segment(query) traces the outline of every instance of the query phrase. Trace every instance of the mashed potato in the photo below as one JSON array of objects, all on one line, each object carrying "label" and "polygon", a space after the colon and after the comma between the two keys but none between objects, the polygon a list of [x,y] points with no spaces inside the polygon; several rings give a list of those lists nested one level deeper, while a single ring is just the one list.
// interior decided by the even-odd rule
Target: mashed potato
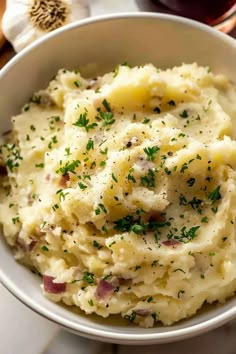
[{"label": "mashed potato", "polygon": [[23,108],[22,113],[12,118],[13,129],[11,134],[6,136],[0,152],[1,191],[0,219],[7,242],[14,248],[16,259],[42,274],[42,291],[53,301],[78,306],[87,314],[95,313],[104,317],[114,314],[119,314],[130,321],[145,327],[151,327],[158,321],[166,325],[193,315],[204,303],[223,302],[236,292],[236,254],[235,231],[236,199],[236,87],[223,76],[212,74],[208,68],[200,67],[196,64],[184,65],[163,71],[156,69],[152,64],[131,68],[123,63],[112,72],[93,80],[84,79],[77,71],[61,70],[45,90],[37,92]]}]

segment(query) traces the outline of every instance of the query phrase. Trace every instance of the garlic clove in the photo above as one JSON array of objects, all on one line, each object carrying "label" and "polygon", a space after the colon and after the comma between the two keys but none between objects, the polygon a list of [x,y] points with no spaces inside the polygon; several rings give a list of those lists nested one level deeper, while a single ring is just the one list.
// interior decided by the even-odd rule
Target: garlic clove
[{"label": "garlic clove", "polygon": [[[10,41],[20,34],[28,24],[28,20],[25,17],[25,13],[20,11],[15,13],[13,12],[5,12],[2,22],[2,27],[6,38]],[[11,23],[15,23],[13,27],[8,25]]]},{"label": "garlic clove", "polygon": [[18,52],[25,48],[26,46],[30,44],[34,41],[40,37],[39,33],[35,31],[32,27],[27,24],[27,25],[24,29],[14,40],[14,48],[16,52]]},{"label": "garlic clove", "polygon": [[53,30],[69,23],[83,18],[88,16],[89,12],[86,0],[7,0],[7,5],[5,13],[2,20],[2,29],[5,36],[13,46],[17,53],[38,38]]},{"label": "garlic clove", "polygon": [[72,17],[70,18],[71,22],[72,22],[88,17],[90,14],[89,9],[87,4],[87,0],[82,0],[78,1],[70,0],[70,1],[68,0],[68,4],[69,2],[71,7],[73,2],[73,7],[74,11],[72,11],[70,15]]}]

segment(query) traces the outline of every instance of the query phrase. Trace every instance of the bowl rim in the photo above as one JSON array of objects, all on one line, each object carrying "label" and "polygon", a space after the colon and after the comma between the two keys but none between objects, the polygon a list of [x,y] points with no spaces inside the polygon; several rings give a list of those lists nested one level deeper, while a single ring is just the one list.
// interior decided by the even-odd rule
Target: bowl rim
[{"label": "bowl rim", "polygon": [[[0,268],[0,282],[14,296],[25,305],[40,315],[74,333],[97,340],[123,344],[145,344],[166,343],[189,338],[209,331],[222,325],[236,317],[236,305],[231,307],[223,312],[203,321],[203,322],[191,325],[188,327],[164,332],[146,333],[122,333],[112,331],[108,332],[103,329],[96,329],[72,320],[66,319],[62,316],[47,310],[42,306],[31,298],[15,285],[13,281]],[[28,46],[10,60],[0,71],[0,79],[6,75],[17,62],[24,58],[27,54],[51,39],[58,36],[63,32],[70,31],[77,27],[81,27],[96,23],[119,19],[133,19],[137,18],[144,19],[156,19],[169,21],[186,25],[211,34],[211,36],[219,39],[223,42],[226,42],[236,50],[236,40],[204,24],[178,16],[165,14],[146,12],[124,12],[122,13],[108,14],[86,18],[69,24],[50,33],[40,38]]]},{"label": "bowl rim", "polygon": [[6,74],[11,68],[17,62],[26,55],[33,50],[44,43],[51,40],[51,38],[59,36],[61,33],[73,30],[73,28],[81,27],[89,25],[90,23],[103,22],[112,20],[116,19],[141,18],[145,18],[167,20],[174,22],[182,23],[194,28],[211,33],[212,36],[220,39],[223,41],[227,42],[232,46],[236,48],[236,40],[228,35],[205,24],[197,21],[180,16],[160,13],[146,12],[123,12],[117,13],[93,16],[73,22],[55,30],[37,39],[32,43],[15,55],[0,71],[0,78]]}]

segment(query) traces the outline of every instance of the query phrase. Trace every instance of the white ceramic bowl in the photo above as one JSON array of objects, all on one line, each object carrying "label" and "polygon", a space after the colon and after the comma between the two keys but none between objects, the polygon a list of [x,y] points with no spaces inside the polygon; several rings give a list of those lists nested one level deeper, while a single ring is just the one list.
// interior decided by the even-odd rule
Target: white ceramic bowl
[{"label": "white ceramic bowl", "polygon": [[[150,62],[162,68],[179,64],[183,62],[190,63],[195,61],[202,65],[210,66],[214,71],[223,73],[236,82],[236,41],[204,25],[178,17],[156,14],[139,13],[107,16],[85,20],[70,25],[54,32],[30,46],[15,57],[0,73],[0,133],[9,128],[10,117],[18,112],[34,91],[46,85],[59,68],[65,67],[69,69],[81,68],[82,73],[92,76],[111,70],[118,64],[126,61],[132,64],[144,64]],[[22,302],[35,311],[47,318],[80,335],[100,340],[126,344],[152,344],[178,340],[202,333],[225,323],[236,316],[236,298],[232,299],[221,306],[214,306],[207,310],[200,312],[192,318],[178,323],[170,327],[159,327],[148,329],[120,325],[104,321],[99,321],[90,316],[83,316],[73,313],[68,309],[49,301],[43,296],[39,287],[40,280],[26,268],[15,262],[11,250],[6,245],[2,236],[0,239],[0,279],[3,285]]]}]

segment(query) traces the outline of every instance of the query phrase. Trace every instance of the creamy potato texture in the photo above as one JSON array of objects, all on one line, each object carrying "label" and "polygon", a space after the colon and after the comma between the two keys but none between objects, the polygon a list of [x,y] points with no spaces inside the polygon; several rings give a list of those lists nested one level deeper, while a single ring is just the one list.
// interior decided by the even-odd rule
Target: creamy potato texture
[{"label": "creamy potato texture", "polygon": [[150,328],[158,321],[168,326],[179,320],[193,315],[204,303],[221,302],[234,295],[236,288],[236,254],[235,231],[236,199],[236,88],[225,76],[212,74],[209,69],[193,64],[184,65],[160,71],[151,64],[132,68],[127,65],[120,65],[112,72],[93,80],[84,79],[77,71],[60,70],[45,90],[37,92],[23,108],[22,113],[12,118],[13,131],[1,146],[1,186],[0,221],[7,241],[14,249],[16,259],[42,274],[42,290],[51,300],[77,306],[87,314],[95,313],[104,317],[114,314],[120,314],[129,321]]}]

